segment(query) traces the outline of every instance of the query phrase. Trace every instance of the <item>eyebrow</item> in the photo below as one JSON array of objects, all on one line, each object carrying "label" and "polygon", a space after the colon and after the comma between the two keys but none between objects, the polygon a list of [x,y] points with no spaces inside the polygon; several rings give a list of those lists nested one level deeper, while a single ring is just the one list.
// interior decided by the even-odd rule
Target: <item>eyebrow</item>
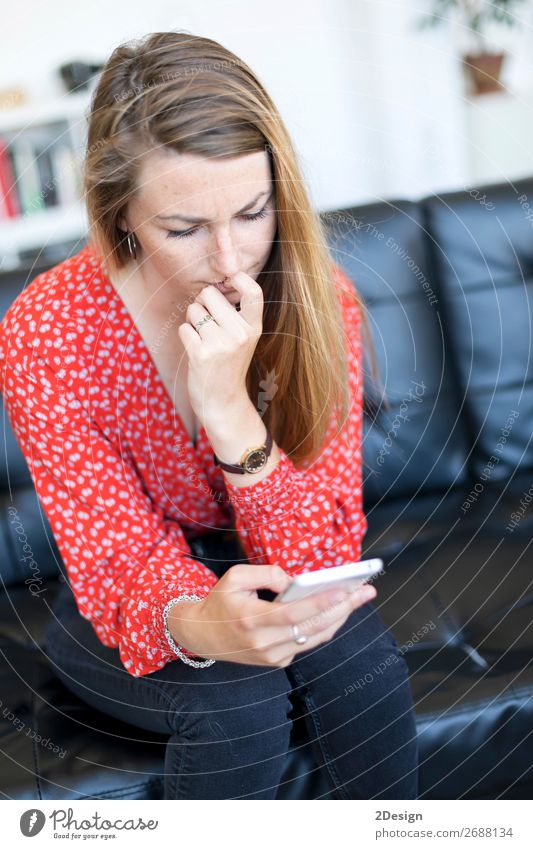
[{"label": "eyebrow", "polygon": [[[191,216],[186,216],[178,214],[163,216],[159,215],[155,217],[161,220],[179,219],[189,223],[199,224],[208,223],[208,219]],[[247,211],[254,206],[261,197],[265,195],[269,195],[269,199],[272,196],[274,189],[270,188],[260,193],[251,201],[236,213],[238,215]]]}]

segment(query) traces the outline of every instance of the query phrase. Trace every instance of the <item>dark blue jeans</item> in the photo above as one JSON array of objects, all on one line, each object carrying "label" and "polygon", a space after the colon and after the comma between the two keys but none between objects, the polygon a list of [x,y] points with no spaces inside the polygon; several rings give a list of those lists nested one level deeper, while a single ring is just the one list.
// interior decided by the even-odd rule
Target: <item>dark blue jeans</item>
[{"label": "dark blue jeans", "polygon": [[[296,655],[289,667],[276,668],[220,661],[198,670],[176,659],[157,672],[136,679],[124,670],[117,650],[102,645],[89,622],[80,615],[68,583],[58,597],[48,631],[47,652],[59,678],[77,696],[100,711],[141,728],[169,735],[165,758],[165,799],[275,799],[290,741],[292,703],[289,694],[303,702],[303,713],[309,736],[329,779],[334,799],[417,799],[418,746],[407,666],[395,640],[371,601],[354,612],[329,642]],[[197,556],[220,576],[233,563],[243,561],[229,543],[223,557],[208,559],[200,542]],[[271,598],[270,590],[263,590],[259,597]]]}]

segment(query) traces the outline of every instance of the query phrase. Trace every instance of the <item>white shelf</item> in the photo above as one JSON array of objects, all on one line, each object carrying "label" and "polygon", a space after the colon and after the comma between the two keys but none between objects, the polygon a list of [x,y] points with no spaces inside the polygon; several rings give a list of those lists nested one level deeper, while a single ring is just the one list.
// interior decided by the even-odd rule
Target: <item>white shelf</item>
[{"label": "white shelf", "polygon": [[17,268],[20,264],[19,251],[35,249],[47,245],[78,238],[83,239],[88,229],[87,217],[84,204],[80,201],[78,204],[67,207],[54,207],[25,216],[0,222],[0,270],[5,271]]},{"label": "white shelf", "polygon": [[5,110],[0,110],[0,132],[11,132],[58,121],[67,121],[86,120],[87,114],[90,104],[90,95],[86,92],[75,94],[66,94],[62,97],[47,101],[43,103],[28,103]]}]

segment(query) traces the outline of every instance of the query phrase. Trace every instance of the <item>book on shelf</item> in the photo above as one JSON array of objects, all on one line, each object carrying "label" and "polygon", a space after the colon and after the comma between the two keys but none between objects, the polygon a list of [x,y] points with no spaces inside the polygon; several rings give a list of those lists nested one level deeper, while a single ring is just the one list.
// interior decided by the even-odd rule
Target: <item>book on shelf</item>
[{"label": "book on shelf", "polygon": [[20,206],[18,197],[15,186],[15,177],[9,153],[8,147],[4,140],[0,137],[0,219],[14,217],[20,215]]},{"label": "book on shelf", "polygon": [[76,203],[80,198],[81,187],[80,168],[73,149],[64,138],[64,125],[59,129],[55,126],[26,129],[10,139],[6,134],[0,136],[0,220],[11,219],[32,214],[52,207],[65,206]]}]

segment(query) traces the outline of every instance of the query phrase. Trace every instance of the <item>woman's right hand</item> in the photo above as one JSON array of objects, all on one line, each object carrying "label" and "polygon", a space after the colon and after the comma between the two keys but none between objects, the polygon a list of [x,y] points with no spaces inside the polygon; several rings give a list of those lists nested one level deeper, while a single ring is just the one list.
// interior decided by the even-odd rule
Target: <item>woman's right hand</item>
[{"label": "woman's right hand", "polygon": [[[328,641],[343,624],[351,612],[376,596],[375,587],[368,585],[359,586],[354,592],[340,593],[344,599],[339,601],[339,590],[325,590],[294,602],[266,601],[258,598],[257,589],[267,588],[277,593],[284,591],[293,580],[279,565],[264,565],[237,564],[229,568],[201,602],[183,602],[172,607],[168,619],[168,627],[175,641],[200,657],[253,665],[285,667],[291,663],[295,655]],[[292,633],[291,624],[296,624],[301,635],[309,636],[305,644],[297,644]]]}]

